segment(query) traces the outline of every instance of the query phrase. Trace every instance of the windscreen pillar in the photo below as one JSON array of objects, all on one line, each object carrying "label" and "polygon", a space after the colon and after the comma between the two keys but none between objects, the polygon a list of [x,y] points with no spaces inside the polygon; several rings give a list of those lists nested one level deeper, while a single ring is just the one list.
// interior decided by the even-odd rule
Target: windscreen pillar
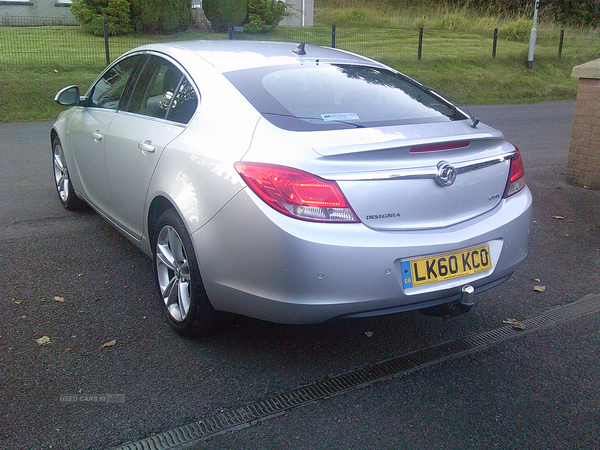
[{"label": "windscreen pillar", "polygon": [[597,190],[600,190],[600,59],[574,67],[572,77],[579,79],[577,98],[575,105],[574,117],[566,177],[566,181],[570,184]]}]

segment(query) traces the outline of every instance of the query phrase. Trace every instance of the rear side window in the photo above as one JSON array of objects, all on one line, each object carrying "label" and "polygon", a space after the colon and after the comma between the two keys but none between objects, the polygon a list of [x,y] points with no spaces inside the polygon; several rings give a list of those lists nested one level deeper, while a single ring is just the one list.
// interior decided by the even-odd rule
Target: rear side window
[{"label": "rear side window", "polygon": [[157,118],[170,120],[181,123],[187,123],[194,113],[198,104],[198,100],[195,90],[183,73],[171,62],[153,55],[142,70],[134,88],[128,105],[125,109],[130,112]]},{"label": "rear side window", "polygon": [[410,79],[400,74],[383,68],[348,64],[315,63],[311,64],[262,68],[226,73],[227,77],[267,120],[282,128],[295,131],[366,127],[461,120],[468,118],[444,99]]},{"label": "rear side window", "polygon": [[143,55],[134,55],[119,62],[110,68],[98,81],[91,91],[89,106],[113,110],[117,110],[123,94],[132,75],[142,60]]}]

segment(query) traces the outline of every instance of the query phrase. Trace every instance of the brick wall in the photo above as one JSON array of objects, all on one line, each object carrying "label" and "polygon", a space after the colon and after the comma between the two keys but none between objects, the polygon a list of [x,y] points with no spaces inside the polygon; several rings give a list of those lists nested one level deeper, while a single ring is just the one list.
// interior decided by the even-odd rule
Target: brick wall
[{"label": "brick wall", "polygon": [[576,101],[566,177],[567,182],[574,185],[600,190],[600,59],[575,68],[572,76],[579,78],[578,92]]}]

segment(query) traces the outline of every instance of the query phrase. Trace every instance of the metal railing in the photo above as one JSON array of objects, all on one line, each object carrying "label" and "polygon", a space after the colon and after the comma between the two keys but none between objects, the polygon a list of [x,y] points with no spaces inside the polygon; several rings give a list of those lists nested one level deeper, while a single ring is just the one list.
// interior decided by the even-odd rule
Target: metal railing
[{"label": "metal railing", "polygon": [[[269,34],[249,34],[238,28],[231,28],[229,33],[215,33],[193,29],[180,33],[166,35],[148,34],[134,34],[123,36],[94,36],[84,33],[79,26],[60,24],[49,25],[50,19],[13,18],[10,26],[0,26],[0,68],[63,69],[87,67],[100,68],[127,50],[146,43],[204,39],[231,39],[288,41],[335,47],[362,54],[389,64],[413,60],[442,60],[450,58],[460,58],[466,60],[500,57],[504,55],[527,51],[528,39],[509,40],[495,29],[462,31],[405,28],[401,29],[377,29],[338,27],[279,27]],[[570,37],[566,37],[563,30],[548,32],[538,32],[537,56],[559,58],[567,51]],[[600,39],[589,38],[589,44],[600,48]]]}]

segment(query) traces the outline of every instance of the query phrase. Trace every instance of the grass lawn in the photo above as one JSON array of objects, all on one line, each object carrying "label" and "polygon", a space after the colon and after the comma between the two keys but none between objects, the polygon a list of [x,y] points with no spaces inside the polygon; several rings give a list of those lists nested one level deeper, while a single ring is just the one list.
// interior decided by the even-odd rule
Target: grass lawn
[{"label": "grass lawn", "polygon": [[[519,28],[510,24],[497,25],[500,29],[496,58],[492,58],[493,23],[486,29],[476,29],[463,23],[459,30],[446,26],[448,16],[442,16],[441,25],[431,24],[424,31],[421,61],[417,59],[420,23],[394,28],[377,26],[351,23],[336,28],[336,47],[362,54],[385,63],[418,80],[457,101],[472,104],[527,103],[575,99],[577,83],[570,75],[574,66],[597,58],[600,51],[600,39],[595,31],[567,29],[561,59],[557,58],[560,29],[553,26],[539,29],[534,70],[527,69],[528,35],[521,20]],[[51,120],[62,109],[52,101],[55,92],[66,85],[78,84],[84,92],[105,65],[104,38],[83,35],[77,27],[52,26],[48,27],[0,27],[0,122],[17,122]],[[331,45],[331,29],[328,25],[307,28],[281,27],[271,34],[256,36],[237,34],[237,39],[263,39]],[[175,35],[165,36],[140,35],[110,38],[110,59],[136,46],[156,40],[222,39],[228,36],[189,31]]]}]

